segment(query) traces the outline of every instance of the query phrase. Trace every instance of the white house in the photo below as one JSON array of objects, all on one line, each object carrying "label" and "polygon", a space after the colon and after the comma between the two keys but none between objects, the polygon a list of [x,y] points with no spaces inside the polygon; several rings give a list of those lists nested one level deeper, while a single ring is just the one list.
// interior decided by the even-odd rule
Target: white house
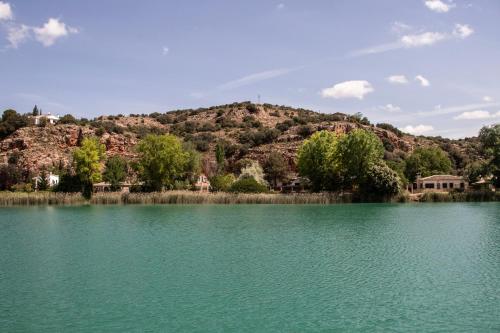
[{"label": "white house", "polygon": [[[48,187],[53,187],[59,184],[59,175],[54,175],[56,174],[49,173],[48,175],[47,173],[46,179]],[[40,175],[38,176],[33,178],[35,185],[35,189],[38,189],[38,185],[40,181],[41,183],[41,177]]]},{"label": "white house", "polygon": [[58,122],[60,118],[59,116],[53,115],[50,113],[47,114],[45,115],[46,114],[35,116],[34,117],[33,116],[35,125],[40,125],[42,119],[46,119],[47,123],[50,124],[54,124]]},{"label": "white house", "polygon": [[449,192],[455,190],[466,190],[469,185],[467,181],[461,176],[447,175],[434,175],[427,177],[420,177],[418,174],[416,180],[410,187],[409,190],[415,193],[429,191],[445,192]]}]

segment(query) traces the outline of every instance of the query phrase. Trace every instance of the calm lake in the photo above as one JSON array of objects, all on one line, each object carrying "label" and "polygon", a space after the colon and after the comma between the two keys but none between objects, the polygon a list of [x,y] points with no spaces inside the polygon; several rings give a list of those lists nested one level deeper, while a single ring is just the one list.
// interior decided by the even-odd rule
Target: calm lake
[{"label": "calm lake", "polygon": [[13,208],[0,208],[0,332],[123,332],[127,331],[200,332],[306,332],[329,331],[386,332],[500,332],[500,203],[456,204],[365,204],[318,206],[239,205],[235,206],[104,206]]}]

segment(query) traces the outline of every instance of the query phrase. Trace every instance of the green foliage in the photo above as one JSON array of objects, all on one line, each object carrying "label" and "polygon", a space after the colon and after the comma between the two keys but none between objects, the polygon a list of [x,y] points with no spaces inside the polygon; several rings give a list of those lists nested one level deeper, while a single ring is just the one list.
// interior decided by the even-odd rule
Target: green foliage
[{"label": "green foliage", "polygon": [[66,114],[59,119],[58,123],[61,124],[77,124],[78,122],[76,118],[70,114]]},{"label": "green foliage", "polygon": [[3,164],[1,165],[0,166],[0,189],[1,191],[10,190],[12,186],[20,182],[22,177],[20,169],[15,165],[11,164]]},{"label": "green foliage", "polygon": [[92,194],[92,184],[101,180],[101,175],[100,171],[101,167],[101,161],[103,160],[105,152],[105,146],[101,144],[98,139],[94,137],[95,138],[84,138],[82,141],[82,145],[73,152],[73,161],[74,159],[76,173],[79,177],[83,186],[83,194],[85,198],[90,198]]},{"label": "green foliage", "polygon": [[379,123],[375,125],[377,126],[376,127],[384,129],[392,132],[398,136],[398,137],[402,137],[403,136],[403,132],[394,126],[390,124],[386,123]]},{"label": "green foliage", "polygon": [[222,172],[224,171],[225,163],[225,151],[223,143],[219,142],[218,142],[215,148],[215,155],[217,164],[218,172]]},{"label": "green foliage", "polygon": [[211,191],[216,192],[221,192],[219,191],[225,192],[229,191],[229,190],[231,186],[236,180],[235,176],[231,173],[223,175],[217,175],[213,177],[210,179]]},{"label": "green foliage", "polygon": [[383,161],[370,166],[367,171],[364,183],[360,184],[363,194],[367,195],[374,199],[387,198],[393,197],[399,193],[401,188],[399,178],[396,172],[391,169]]},{"label": "green foliage", "polygon": [[8,109],[4,111],[0,123],[0,139],[4,138],[6,137],[20,128],[28,126],[28,120],[26,116],[18,114],[15,110]]},{"label": "green foliage", "polygon": [[189,142],[185,142],[183,145],[183,149],[187,155],[187,160],[185,168],[185,176],[188,182],[190,181],[194,181],[194,179],[201,171],[201,156],[199,152],[195,148],[193,144]]},{"label": "green foliage", "polygon": [[280,153],[276,152],[271,152],[264,164],[264,170],[267,178],[275,187],[278,181],[283,181],[287,179],[289,174],[289,166],[287,162]]},{"label": "green foliage", "polygon": [[139,169],[140,176],[150,190],[161,191],[164,185],[172,189],[175,181],[181,178],[184,174],[188,165],[189,153],[185,152],[179,139],[172,135],[148,135],[138,143],[137,150],[140,154]]},{"label": "green foliage", "polygon": [[299,127],[297,130],[297,134],[298,134],[304,138],[306,138],[310,136],[314,131],[313,127],[309,125],[301,125],[303,126],[299,126]]},{"label": "green foliage", "polygon": [[103,178],[105,181],[110,183],[112,192],[119,189],[119,184],[125,180],[127,175],[127,163],[124,159],[119,156],[113,156],[106,161],[105,168],[103,175]]},{"label": "green foliage", "polygon": [[500,123],[495,125],[483,127],[480,131],[479,135],[479,139],[481,143],[481,147],[484,155],[488,160],[487,164],[490,172],[493,176],[492,182],[496,187],[500,187]]},{"label": "green foliage", "polygon": [[250,132],[244,132],[240,134],[239,139],[240,143],[244,144],[248,144],[253,147],[253,146],[257,146],[273,142],[280,134],[280,130],[274,129],[265,128],[257,131]]},{"label": "green foliage", "polygon": [[335,133],[327,131],[320,131],[313,134],[310,139],[304,141],[298,152],[298,169],[301,176],[306,177],[311,181],[312,189],[315,192],[323,190],[327,187],[328,181],[333,171],[336,167],[332,161],[331,157],[337,148],[338,140]]},{"label": "green foliage", "polygon": [[240,174],[239,179],[249,178],[253,178],[255,180],[260,184],[264,186],[267,186],[268,184],[264,177],[264,172],[258,161],[251,161],[251,163],[241,169],[241,173]]},{"label": "green foliage", "polygon": [[40,113],[38,109],[37,105],[35,105],[32,112],[32,116],[38,116]]},{"label": "green foliage", "polygon": [[452,169],[452,165],[450,160],[445,152],[439,148],[433,147],[415,149],[411,155],[407,158],[406,162],[405,175],[411,182],[415,181],[417,174],[420,174],[423,178],[435,174],[446,174],[450,173]]},{"label": "green foliage", "polygon": [[486,176],[489,174],[489,167],[487,163],[488,162],[480,161],[476,161],[469,163],[465,168],[464,172],[464,176],[470,184],[478,181],[481,177]]},{"label": "green foliage", "polygon": [[368,172],[371,167],[382,159],[384,152],[383,146],[379,138],[371,132],[361,129],[357,129],[343,136],[339,139],[338,148],[336,152],[337,156],[334,156],[334,160],[336,157],[342,173],[347,184],[352,185],[363,183]]},{"label": "green foliage", "polygon": [[38,178],[37,186],[37,190],[44,191],[48,189],[49,188],[48,177],[48,176],[45,170],[44,171],[43,169]]},{"label": "green foliage", "polygon": [[229,192],[240,193],[264,193],[268,191],[266,186],[263,185],[258,182],[253,178],[251,177],[247,177],[249,178],[242,178],[238,180],[232,184],[229,190]]},{"label": "green foliage", "polygon": [[83,184],[79,176],[70,172],[70,170],[67,170],[60,174],[60,179],[58,185],[53,189],[55,192],[74,193],[79,192],[83,189]]}]

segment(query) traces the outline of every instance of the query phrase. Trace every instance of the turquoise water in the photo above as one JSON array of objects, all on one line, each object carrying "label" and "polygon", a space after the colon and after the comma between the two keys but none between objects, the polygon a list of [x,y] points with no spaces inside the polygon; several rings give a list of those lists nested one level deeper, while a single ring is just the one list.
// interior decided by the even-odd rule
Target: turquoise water
[{"label": "turquoise water", "polygon": [[0,332],[138,332],[148,331],[177,332],[310,332],[329,331],[374,332],[500,332],[500,203],[478,204],[436,204],[300,206],[245,205],[235,206],[111,206],[12,208],[0,209]]}]

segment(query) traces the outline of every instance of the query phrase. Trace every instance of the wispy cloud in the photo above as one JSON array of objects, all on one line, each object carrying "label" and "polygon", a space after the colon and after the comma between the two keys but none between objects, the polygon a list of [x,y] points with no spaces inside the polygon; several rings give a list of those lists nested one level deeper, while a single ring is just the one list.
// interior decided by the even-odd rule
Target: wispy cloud
[{"label": "wispy cloud", "polygon": [[303,67],[297,67],[295,68],[281,68],[264,71],[247,75],[237,79],[229,81],[220,85],[215,88],[222,91],[235,89],[244,86],[267,80],[282,76],[291,73]]},{"label": "wispy cloud", "polygon": [[389,76],[387,79],[388,82],[394,84],[408,84],[408,80],[405,75],[391,75],[393,76]]},{"label": "wispy cloud", "polygon": [[418,112],[417,115],[422,116],[434,116],[446,114],[450,114],[464,112],[484,109],[494,107],[500,106],[500,103],[477,103],[475,104],[469,104],[456,106],[452,106],[443,108],[440,106],[435,107],[433,111],[428,111]]},{"label": "wispy cloud", "polygon": [[426,78],[421,75],[417,75],[415,78],[415,80],[419,82],[419,83],[422,87],[426,87],[430,86],[430,81]]},{"label": "wispy cloud", "polygon": [[476,110],[474,111],[470,111],[464,112],[453,118],[456,120],[478,120],[491,119],[500,118],[500,111],[499,111],[495,113],[490,113],[489,111],[481,110]]},{"label": "wispy cloud", "polygon": [[400,49],[406,49],[430,46],[446,40],[455,39],[465,39],[472,35],[474,31],[468,24],[456,24],[454,28],[451,32],[435,32],[429,31],[402,35],[396,42],[385,43],[353,51],[346,56],[351,57],[356,57],[387,52]]},{"label": "wispy cloud", "polygon": [[163,46],[162,51],[162,55],[165,56],[169,54],[170,50],[167,46]]}]

